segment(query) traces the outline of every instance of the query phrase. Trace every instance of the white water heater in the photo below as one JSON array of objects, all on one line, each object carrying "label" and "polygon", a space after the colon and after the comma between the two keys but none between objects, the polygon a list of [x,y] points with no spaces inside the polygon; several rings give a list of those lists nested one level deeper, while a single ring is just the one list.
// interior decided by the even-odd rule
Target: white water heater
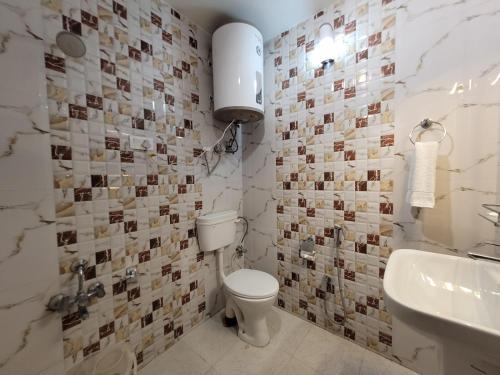
[{"label": "white water heater", "polygon": [[263,41],[261,33],[254,27],[244,23],[236,22],[227,24],[217,29],[212,36],[213,72],[214,86],[214,117],[219,120],[227,122],[234,120],[238,120],[242,122],[253,122],[262,119],[264,115],[263,93]]}]

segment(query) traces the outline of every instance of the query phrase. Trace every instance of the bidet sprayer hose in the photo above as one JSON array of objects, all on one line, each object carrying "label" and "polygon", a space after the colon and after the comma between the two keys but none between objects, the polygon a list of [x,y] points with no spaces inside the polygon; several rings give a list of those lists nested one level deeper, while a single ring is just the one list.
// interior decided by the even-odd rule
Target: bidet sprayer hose
[{"label": "bidet sprayer hose", "polygon": [[347,318],[347,312],[345,300],[344,295],[343,284],[341,279],[340,256],[339,249],[341,245],[342,241],[341,236],[343,237],[343,229],[341,225],[336,224],[334,227],[334,244],[336,252],[337,262],[337,274],[339,289],[344,315],[344,323]]}]

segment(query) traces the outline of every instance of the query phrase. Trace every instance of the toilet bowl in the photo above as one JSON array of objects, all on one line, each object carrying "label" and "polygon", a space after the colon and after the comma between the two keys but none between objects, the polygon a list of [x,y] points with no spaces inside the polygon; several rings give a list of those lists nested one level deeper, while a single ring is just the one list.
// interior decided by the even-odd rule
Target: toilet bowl
[{"label": "toilet bowl", "polygon": [[275,302],[279,289],[279,283],[274,277],[264,272],[250,269],[240,269],[226,276],[224,272],[223,256],[225,247],[231,245],[235,239],[237,216],[236,211],[225,211],[201,216],[197,220],[197,236],[200,249],[205,252],[216,252],[217,269],[219,282],[223,288],[226,299],[225,315],[229,318],[236,318],[238,325],[238,336],[244,341],[252,345],[260,347],[265,346],[269,343],[270,339],[266,318],[267,314]]},{"label": "toilet bowl", "polygon": [[244,341],[252,345],[260,347],[265,346],[269,343],[270,339],[266,318],[267,314],[275,302],[279,289],[279,285],[276,279],[267,273],[255,270],[246,269],[242,269],[229,274],[223,281],[226,298],[226,308],[225,313],[227,318],[232,318],[236,317],[238,324],[238,335]]}]

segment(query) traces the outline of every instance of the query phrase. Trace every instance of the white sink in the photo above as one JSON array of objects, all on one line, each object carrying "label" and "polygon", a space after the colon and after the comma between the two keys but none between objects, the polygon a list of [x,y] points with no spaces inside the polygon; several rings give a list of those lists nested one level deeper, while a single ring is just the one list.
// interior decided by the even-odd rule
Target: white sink
[{"label": "white sink", "polygon": [[417,250],[402,249],[394,252],[389,259],[386,269],[383,283],[388,310],[399,319],[437,342],[440,350],[440,363],[441,373],[447,375],[470,374],[500,374],[500,264],[492,262],[431,253]]}]

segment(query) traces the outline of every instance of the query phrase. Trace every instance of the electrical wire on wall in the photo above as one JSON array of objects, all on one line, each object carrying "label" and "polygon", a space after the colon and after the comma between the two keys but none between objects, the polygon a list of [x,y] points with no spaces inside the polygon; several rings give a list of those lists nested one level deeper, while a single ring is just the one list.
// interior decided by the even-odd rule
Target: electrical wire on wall
[{"label": "electrical wire on wall", "polygon": [[217,167],[221,159],[221,154],[217,153],[218,158],[214,166],[210,168],[210,164],[207,157],[207,153],[205,153],[203,154],[205,162],[203,165],[205,165],[207,168],[207,173],[209,177]]},{"label": "electrical wire on wall", "polygon": [[239,216],[238,219],[242,219],[245,223],[245,230],[243,235],[240,241],[240,245],[237,247],[240,248],[243,250],[244,250],[243,253],[247,251],[243,249],[243,244],[244,240],[248,233],[249,228],[249,224],[247,219],[245,217],[241,216]]},{"label": "electrical wire on wall", "polygon": [[[209,176],[214,172],[221,160],[221,155],[224,153],[234,154],[239,150],[239,145],[237,139],[237,129],[240,123],[236,120],[232,120],[225,128],[222,134],[212,146],[204,147],[202,152],[196,157],[205,159],[203,165],[205,165]],[[210,152],[212,152],[218,156],[215,164],[211,168],[207,155]],[[229,129],[230,136],[229,139],[223,142]]]},{"label": "electrical wire on wall", "polygon": [[226,142],[225,152],[227,153],[234,154],[238,151],[239,146],[237,140],[237,128],[238,124],[236,124],[236,125],[230,128],[231,136],[231,138],[227,141]]}]

